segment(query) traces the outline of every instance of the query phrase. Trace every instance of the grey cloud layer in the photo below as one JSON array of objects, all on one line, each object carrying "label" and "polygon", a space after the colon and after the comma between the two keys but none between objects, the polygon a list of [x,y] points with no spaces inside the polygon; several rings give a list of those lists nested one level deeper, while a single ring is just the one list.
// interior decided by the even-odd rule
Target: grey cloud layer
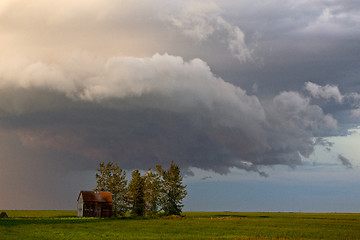
[{"label": "grey cloud layer", "polygon": [[[114,1],[106,3],[98,0],[88,1],[64,1],[53,4],[43,0],[38,0],[31,4],[24,1],[7,1],[2,4],[0,13],[1,25],[4,30],[0,32],[5,49],[0,55],[0,86],[3,92],[1,106],[5,117],[23,115],[25,125],[28,114],[39,114],[33,124],[49,111],[55,111],[74,108],[81,112],[97,108],[115,111],[135,116],[145,109],[152,116],[144,119],[155,119],[153,111],[169,114],[173,120],[180,116],[191,131],[200,131],[209,140],[209,149],[215,149],[212,155],[225,154],[231,161],[225,164],[225,168],[238,165],[244,168],[248,165],[270,165],[277,162],[292,165],[300,164],[300,155],[307,156],[313,151],[312,137],[327,135],[337,126],[337,121],[331,117],[331,110],[324,113],[322,108],[300,93],[306,80],[305,88],[313,98],[333,99],[340,104],[344,98],[334,83],[322,86],[312,82],[317,79],[299,78],[292,71],[306,56],[302,53],[290,60],[285,52],[293,46],[289,43],[295,38],[304,39],[306,45],[316,31],[310,32],[318,26],[326,30],[346,30],[352,37],[358,27],[357,6],[348,1],[304,1],[298,2],[278,1],[226,1],[222,2],[208,1],[175,1],[171,3],[160,0],[140,4],[136,1]],[[187,62],[177,55],[159,54],[148,57],[126,57],[122,55],[142,55],[143,50],[150,52],[158,48],[169,48],[170,52],[184,50],[187,59],[196,54],[207,57],[206,61],[196,58]],[[37,127],[47,129],[33,139],[51,138],[51,134],[44,134],[61,125],[55,132],[67,131],[68,125],[56,122],[53,126]],[[228,82],[211,71],[207,62],[213,63],[218,55],[228,66],[214,67],[217,71],[230,78]],[[78,143],[86,148],[93,141],[79,133]],[[294,53],[309,52],[320,45],[316,43],[305,48],[294,49]],[[256,61],[258,55],[264,59],[264,66],[255,70],[248,64],[260,67]],[[256,85],[257,96],[248,94],[244,89],[253,89]],[[273,45],[275,36],[282,35],[286,36]],[[203,53],[212,46],[216,46],[209,55]],[[233,9],[238,9],[240,16],[233,16]],[[29,128],[24,136],[30,136],[34,132]],[[232,60],[232,56],[238,58],[244,65]],[[174,40],[174,47],[163,39]],[[353,109],[352,116],[358,116],[358,109]],[[310,67],[304,65],[301,75]],[[272,92],[262,98],[265,90]],[[33,146],[27,141],[22,141],[26,146]],[[283,55],[286,62],[281,70]],[[251,35],[260,36],[256,42]],[[127,121],[118,120],[125,127]],[[81,121],[76,117],[70,121]],[[179,37],[184,43],[176,42]],[[249,16],[255,12],[256,18]],[[282,21],[291,17],[291,21]],[[69,147],[58,147],[65,150]]]},{"label": "grey cloud layer", "polygon": [[[53,66],[38,62],[25,67],[23,72],[15,72],[10,74],[12,81],[4,82],[1,90],[6,91],[11,89],[31,95],[38,91],[47,93],[55,92],[64,104],[54,105],[52,111],[44,105],[30,111],[24,106],[18,105],[16,109],[10,109],[8,102],[17,101],[13,94],[3,105],[3,124],[19,134],[21,143],[26,147],[66,152],[88,158],[92,161],[99,159],[107,159],[119,161],[129,168],[139,165],[147,168],[150,163],[158,161],[162,162],[172,159],[178,160],[184,167],[197,167],[225,173],[232,167],[261,172],[259,166],[279,164],[294,166],[301,164],[301,156],[307,157],[312,153],[314,145],[312,138],[336,129],[338,123],[329,115],[324,114],[321,108],[311,104],[309,99],[296,92],[284,92],[275,97],[271,103],[264,105],[254,96],[214,75],[204,61],[197,59],[186,62],[180,57],[156,54],[150,58],[116,57],[107,60],[102,67],[93,67],[101,71],[81,79],[86,73],[73,71],[59,65]],[[65,107],[69,101],[74,103],[68,111]],[[48,94],[49,99],[55,98]]]},{"label": "grey cloud layer", "polygon": [[[0,174],[1,182],[11,180],[18,185],[33,181],[35,185],[41,185],[39,178],[45,179],[54,172],[54,184],[66,173],[76,170],[96,169],[98,161],[119,161],[121,166],[128,169],[153,167],[155,163],[167,163],[173,159],[186,169],[191,166],[226,173],[233,167],[257,172],[265,176],[266,166],[285,165],[292,167],[302,164],[302,159],[312,153],[316,144],[330,149],[332,145],[323,137],[344,132],[349,128],[359,124],[360,108],[359,62],[360,6],[353,1],[304,0],[300,1],[273,0],[177,1],[156,0],[150,1],[127,0],[123,1],[80,0],[76,1],[20,0],[2,0],[0,5],[0,139],[2,151],[1,162]],[[352,165],[342,154],[337,159],[347,167]],[[41,192],[54,188],[43,183]],[[19,167],[19,177],[15,173]]]}]

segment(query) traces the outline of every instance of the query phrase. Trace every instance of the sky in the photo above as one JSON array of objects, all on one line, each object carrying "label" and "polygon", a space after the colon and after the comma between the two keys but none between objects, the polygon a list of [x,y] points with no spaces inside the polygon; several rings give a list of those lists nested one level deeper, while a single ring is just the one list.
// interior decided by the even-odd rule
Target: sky
[{"label": "sky", "polygon": [[172,160],[181,167],[188,193],[184,203],[185,211],[292,211],[315,212],[360,212],[360,168],[359,150],[360,134],[360,3],[349,0],[221,0],[150,0],[146,1],[130,0],[67,0],[52,2],[45,0],[1,0],[0,5],[0,148],[0,209],[75,209],[77,196],[81,190],[90,190],[96,187],[95,175],[99,162],[115,161],[130,174],[133,169],[146,170],[160,164],[167,168]]}]

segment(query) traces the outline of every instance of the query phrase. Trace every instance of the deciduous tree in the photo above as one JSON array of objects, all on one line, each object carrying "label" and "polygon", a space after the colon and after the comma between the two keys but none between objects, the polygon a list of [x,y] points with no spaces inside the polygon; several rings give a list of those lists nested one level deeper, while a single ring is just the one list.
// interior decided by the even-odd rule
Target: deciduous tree
[{"label": "deciduous tree", "polygon": [[145,211],[147,215],[152,216],[156,215],[158,212],[160,201],[160,195],[161,185],[160,178],[159,174],[152,172],[150,168],[147,173],[144,175],[145,185]]},{"label": "deciduous tree", "polygon": [[95,191],[107,191],[111,193],[113,198],[113,211],[115,216],[119,215],[123,215],[127,210],[127,187],[126,172],[120,168],[117,163],[108,162],[107,164],[100,162],[98,170],[97,168],[98,173],[96,173],[97,185]]}]

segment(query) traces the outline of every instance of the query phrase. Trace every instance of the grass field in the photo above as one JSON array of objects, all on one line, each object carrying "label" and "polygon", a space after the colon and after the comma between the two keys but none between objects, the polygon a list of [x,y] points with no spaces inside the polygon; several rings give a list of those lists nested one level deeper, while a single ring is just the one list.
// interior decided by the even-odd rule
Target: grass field
[{"label": "grass field", "polygon": [[136,219],[128,218],[123,219],[117,218],[108,219],[86,218],[76,218],[76,211],[6,211],[10,219],[0,219],[0,239],[127,239],[263,239],[360,239],[360,214],[353,214],[329,213],[325,214],[313,213],[246,213],[224,212],[185,212],[183,218]]}]

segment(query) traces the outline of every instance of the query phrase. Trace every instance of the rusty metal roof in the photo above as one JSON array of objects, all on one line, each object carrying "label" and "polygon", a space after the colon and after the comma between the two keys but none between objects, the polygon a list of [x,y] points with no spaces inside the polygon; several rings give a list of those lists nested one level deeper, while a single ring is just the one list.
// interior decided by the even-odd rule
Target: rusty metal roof
[{"label": "rusty metal roof", "polygon": [[111,193],[110,192],[86,191],[81,191],[79,195],[78,200],[78,202],[80,197],[82,194],[83,201],[86,202],[90,201],[91,202],[104,202],[111,203],[113,202]]}]

